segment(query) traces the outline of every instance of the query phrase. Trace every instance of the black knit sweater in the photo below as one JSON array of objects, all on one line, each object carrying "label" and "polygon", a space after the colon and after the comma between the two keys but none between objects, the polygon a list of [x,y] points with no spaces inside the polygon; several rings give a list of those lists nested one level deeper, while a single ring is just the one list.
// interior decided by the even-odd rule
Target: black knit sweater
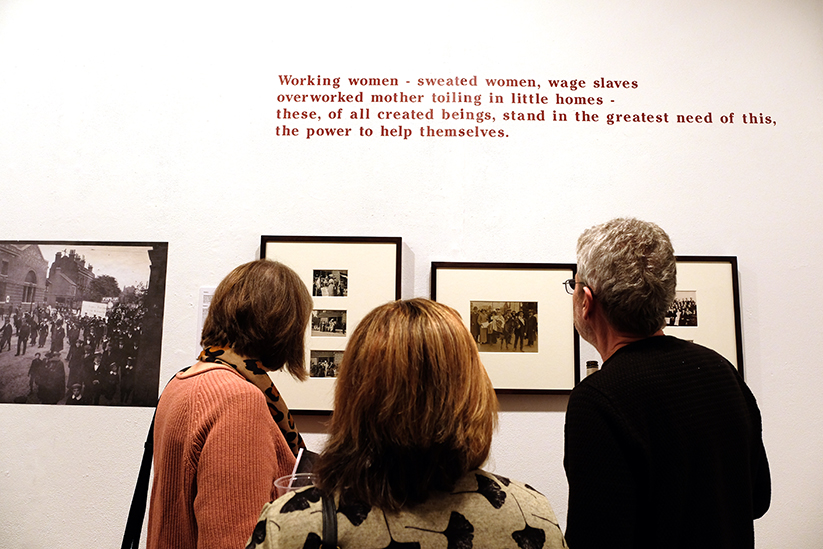
[{"label": "black knit sweater", "polygon": [[753,520],[763,515],[769,507],[771,492],[769,468],[762,440],[760,413],[753,395],[735,368],[715,351],[673,337],[657,335],[620,348],[603,365],[601,370],[582,381],[571,393],[566,418],[564,463],[569,483],[569,503],[566,538],[572,549],[665,548],[754,548]]}]

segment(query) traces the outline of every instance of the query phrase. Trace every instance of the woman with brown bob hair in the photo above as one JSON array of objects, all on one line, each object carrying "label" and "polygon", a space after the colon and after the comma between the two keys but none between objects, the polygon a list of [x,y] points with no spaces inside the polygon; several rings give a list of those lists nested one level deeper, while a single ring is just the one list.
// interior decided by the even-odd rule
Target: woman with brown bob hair
[{"label": "woman with brown bob hair", "polygon": [[273,480],[292,471],[297,451],[304,445],[285,403],[266,372],[284,369],[300,380],[305,378],[304,341],[313,302],[306,288],[296,273],[284,264],[260,259],[237,267],[216,287],[202,333],[203,349],[196,364],[176,375],[165,388],[157,406],[154,428],[154,474],[148,528],[148,548],[242,547],[253,529],[260,507],[273,498]]},{"label": "woman with brown bob hair", "polygon": [[410,547],[566,547],[561,530],[546,498],[524,484],[478,469],[488,457],[497,417],[497,397],[478,355],[475,342],[455,310],[424,298],[387,303],[370,312],[357,326],[346,348],[339,371],[328,443],[316,464],[317,485],[291,493],[265,506],[248,547],[283,548],[318,547],[322,534],[321,493],[332,495],[337,508],[338,548],[383,548],[408,543]]}]

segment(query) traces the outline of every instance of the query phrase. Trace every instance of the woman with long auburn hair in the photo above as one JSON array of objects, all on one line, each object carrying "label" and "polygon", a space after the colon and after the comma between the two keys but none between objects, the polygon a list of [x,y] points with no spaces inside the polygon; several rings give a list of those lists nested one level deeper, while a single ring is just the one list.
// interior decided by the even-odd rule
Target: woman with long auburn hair
[{"label": "woman with long auburn hair", "polygon": [[441,547],[567,547],[547,498],[526,485],[479,469],[488,457],[497,417],[497,397],[478,355],[476,344],[455,310],[424,298],[388,303],[371,311],[357,326],[345,350],[335,389],[334,409],[327,446],[316,463],[317,485],[292,492],[265,506],[248,547],[281,548],[319,547],[322,531],[321,494],[331,494],[337,509],[338,547],[364,549],[402,546],[430,548]]}]

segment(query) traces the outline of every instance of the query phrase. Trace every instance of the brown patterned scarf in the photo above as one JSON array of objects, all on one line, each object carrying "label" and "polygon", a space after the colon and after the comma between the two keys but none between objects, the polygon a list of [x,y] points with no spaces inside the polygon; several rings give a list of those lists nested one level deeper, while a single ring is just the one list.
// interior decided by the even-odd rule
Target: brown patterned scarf
[{"label": "brown patterned scarf", "polygon": [[291,450],[296,456],[300,448],[304,448],[305,444],[296,427],[287,405],[258,359],[245,358],[235,353],[230,348],[211,346],[203,349],[198,358],[201,362],[223,364],[234,369],[250,382],[259,388],[265,396],[270,413],[283,434]]}]

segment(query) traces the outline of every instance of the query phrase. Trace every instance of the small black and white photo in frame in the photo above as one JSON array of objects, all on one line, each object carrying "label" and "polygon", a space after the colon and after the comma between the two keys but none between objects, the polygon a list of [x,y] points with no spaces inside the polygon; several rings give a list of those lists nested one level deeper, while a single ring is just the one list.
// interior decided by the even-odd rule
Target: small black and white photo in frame
[{"label": "small black and white photo in frame", "polygon": [[344,297],[348,296],[348,270],[313,270],[313,277],[312,295],[316,297]]},{"label": "small black and white photo in frame", "polygon": [[337,373],[343,356],[343,351],[334,351],[312,350],[310,357],[310,377],[315,378],[332,378],[337,377]]},{"label": "small black and white photo in frame", "polygon": [[316,309],[312,311],[311,326],[311,335],[323,337],[328,336],[345,337],[347,333],[346,324],[347,312],[343,310]]},{"label": "small black and white photo in frame", "polygon": [[689,326],[694,327],[698,326],[697,305],[697,292],[693,290],[685,291],[678,290],[674,301],[667,312],[666,317],[666,322],[668,326]]},{"label": "small black and white photo in frame", "polygon": [[51,241],[0,241],[0,402],[26,404],[69,404],[119,406],[156,406],[158,392],[168,244],[163,242],[133,243],[102,243]]},{"label": "small black and white photo in frame", "polygon": [[538,325],[537,302],[505,301],[470,301],[470,331],[476,342],[480,352],[525,352],[534,353],[538,352]]}]

